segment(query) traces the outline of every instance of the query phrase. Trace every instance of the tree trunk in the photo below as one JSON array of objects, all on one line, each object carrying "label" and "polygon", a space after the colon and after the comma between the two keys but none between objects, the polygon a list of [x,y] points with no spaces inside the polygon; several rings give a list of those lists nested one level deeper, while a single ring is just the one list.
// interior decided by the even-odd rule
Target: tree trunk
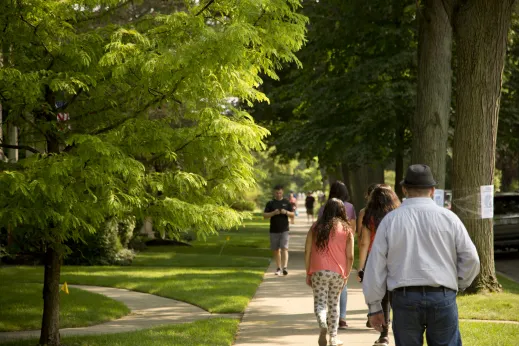
[{"label": "tree trunk", "polygon": [[[56,346],[60,346],[59,322],[60,300],[59,289],[61,266],[61,257],[60,253],[51,247],[47,247],[45,255],[45,263],[44,280],[43,295],[44,305],[40,338],[40,345]],[[54,129],[50,128],[46,132],[47,151],[50,153],[59,154],[60,150],[59,139]],[[48,105],[55,105],[54,96],[48,87],[46,93],[46,100]],[[55,116],[51,113],[43,113],[39,116],[49,122],[56,121]],[[49,227],[55,227],[52,223]]]},{"label": "tree trunk", "polygon": [[402,151],[398,150],[395,157],[395,183],[394,188],[395,192],[400,199],[404,197],[402,189],[400,182],[403,180],[404,160]]},{"label": "tree trunk", "polygon": [[452,51],[452,26],[442,0],[425,0],[419,14],[418,63],[417,88],[417,101],[416,112],[412,120],[412,131],[413,135],[411,164],[419,163],[429,165],[440,188],[444,188],[445,180],[445,158],[447,147],[449,118],[450,112],[452,84],[452,71],[451,67]]},{"label": "tree trunk", "polygon": [[[7,144],[18,146],[18,128],[12,124],[8,123],[7,128]],[[7,156],[10,162],[17,162],[18,160],[18,153],[19,155],[18,149],[9,148],[6,152],[7,152]]]},{"label": "tree trunk", "polygon": [[395,177],[394,188],[395,192],[400,199],[404,197],[402,189],[400,183],[403,179],[404,171],[404,152],[405,148],[404,139],[406,127],[407,126],[401,125],[397,132],[397,147],[395,153]]},{"label": "tree trunk", "polygon": [[510,26],[513,0],[472,0],[463,5],[455,15],[454,22],[457,54],[456,107],[456,117],[453,147],[453,175],[452,179],[454,211],[458,213],[467,228],[480,256],[481,268],[480,274],[472,284],[470,291],[498,291],[500,287],[495,274],[493,243],[492,219],[481,219],[479,213],[479,197],[480,185],[493,185],[494,167],[500,95],[508,30]]},{"label": "tree trunk", "polygon": [[500,191],[503,192],[511,192],[512,188],[513,181],[519,178],[519,171],[518,167],[519,165],[519,161],[517,157],[512,156],[507,153],[501,153],[497,159],[496,166],[502,171]]},{"label": "tree trunk", "polygon": [[384,165],[378,163],[374,165],[365,165],[361,167],[355,171],[350,171],[349,174],[351,186],[350,197],[350,202],[354,205],[356,212],[357,212],[365,206],[365,201],[364,196],[369,185],[373,183],[384,183]]},{"label": "tree trunk", "polygon": [[44,280],[43,295],[44,305],[42,321],[42,325],[39,344],[41,345],[56,346],[60,345],[59,322],[60,298],[59,284],[60,280],[61,259],[58,252],[48,247],[45,256],[45,263]]}]

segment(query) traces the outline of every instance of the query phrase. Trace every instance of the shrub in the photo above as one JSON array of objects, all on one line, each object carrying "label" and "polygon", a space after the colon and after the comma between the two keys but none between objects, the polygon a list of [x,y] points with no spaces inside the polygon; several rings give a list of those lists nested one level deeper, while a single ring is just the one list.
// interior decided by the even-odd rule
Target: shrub
[{"label": "shrub", "polygon": [[131,216],[123,220],[119,220],[114,218],[107,220],[104,227],[100,229],[94,234],[89,234],[83,241],[71,241],[66,243],[72,251],[65,259],[66,264],[82,265],[80,264],[94,265],[129,264],[135,255],[134,251],[126,249],[123,244],[127,245],[132,237],[135,226],[135,218]]},{"label": "shrub", "polygon": [[241,211],[254,211],[256,208],[256,204],[254,201],[246,200],[241,200],[234,202],[231,206],[234,210]]}]

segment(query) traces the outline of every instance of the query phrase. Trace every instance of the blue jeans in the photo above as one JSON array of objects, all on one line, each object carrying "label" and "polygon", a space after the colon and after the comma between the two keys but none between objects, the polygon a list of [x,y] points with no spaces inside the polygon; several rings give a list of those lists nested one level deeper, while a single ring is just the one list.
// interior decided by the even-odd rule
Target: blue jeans
[{"label": "blue jeans", "polygon": [[423,346],[423,335],[425,331],[428,346],[461,346],[462,344],[458,323],[458,311],[456,301],[456,292],[448,289],[443,291],[437,292],[427,292],[422,291],[418,292],[403,291],[399,290],[392,291],[392,299],[391,304],[393,311],[393,329],[396,346]]},{"label": "blue jeans", "polygon": [[345,319],[346,318],[346,314],[347,296],[347,286],[345,285],[340,295],[340,317],[341,319]]}]

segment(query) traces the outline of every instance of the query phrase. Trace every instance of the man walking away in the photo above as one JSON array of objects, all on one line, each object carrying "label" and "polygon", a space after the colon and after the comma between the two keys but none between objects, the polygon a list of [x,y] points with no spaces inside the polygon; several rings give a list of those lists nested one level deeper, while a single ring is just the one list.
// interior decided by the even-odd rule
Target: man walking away
[{"label": "man walking away", "polygon": [[480,266],[478,255],[465,227],[459,218],[452,212],[436,205],[433,199],[436,183],[429,167],[421,164],[409,166],[405,178],[401,183],[406,199],[399,208],[386,215],[378,227],[365,271],[363,288],[372,327],[381,332],[385,324],[381,303],[387,289],[392,293],[393,327],[396,346],[422,346],[424,331],[429,346],[445,345],[450,346],[462,346],[456,300],[457,291],[467,289],[479,272]]},{"label": "man walking away", "polygon": [[[274,199],[267,203],[264,212],[264,218],[270,218],[270,244],[274,259],[277,265],[276,275],[287,275],[289,232],[289,217],[294,217],[294,214],[292,206],[288,200],[283,197],[283,187],[279,185],[274,188]],[[280,271],[282,267],[284,271]]]},{"label": "man walking away", "polygon": [[307,195],[305,201],[305,205],[307,216],[307,220],[310,221],[310,218],[312,223],[314,222],[314,209],[315,199],[312,194],[312,192],[307,192]]}]

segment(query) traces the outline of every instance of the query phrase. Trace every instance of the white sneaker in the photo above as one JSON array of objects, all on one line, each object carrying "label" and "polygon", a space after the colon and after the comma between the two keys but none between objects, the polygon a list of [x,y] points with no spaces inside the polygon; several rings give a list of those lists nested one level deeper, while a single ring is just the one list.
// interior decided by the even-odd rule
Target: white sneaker
[{"label": "white sneaker", "polygon": [[279,268],[278,268],[275,273],[275,275],[279,275],[278,276],[282,275],[281,269]]},{"label": "white sneaker", "polygon": [[330,337],[330,341],[329,346],[335,346],[342,345],[345,343],[339,339],[335,337],[335,338]]}]

